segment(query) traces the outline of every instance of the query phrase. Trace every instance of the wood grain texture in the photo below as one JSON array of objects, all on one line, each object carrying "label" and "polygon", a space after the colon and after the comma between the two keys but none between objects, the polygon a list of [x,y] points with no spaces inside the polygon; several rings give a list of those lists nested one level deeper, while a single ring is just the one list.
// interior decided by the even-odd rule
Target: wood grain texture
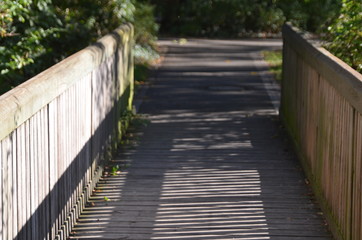
[{"label": "wood grain texture", "polygon": [[359,232],[361,222],[359,213],[362,199],[358,197],[362,194],[360,185],[361,143],[360,145],[361,133],[359,119],[361,111],[362,76],[324,49],[304,38],[300,31],[286,24],[283,29],[284,47],[283,58],[283,73],[281,113],[283,120],[289,131],[310,178],[321,201],[336,239],[361,239],[362,237]]},{"label": "wood grain texture", "polygon": [[315,69],[318,69],[318,73],[324,77],[344,98],[346,98],[351,105],[360,112],[362,112],[362,76],[360,74],[345,63],[318,44],[309,42],[303,38],[302,32],[296,28],[295,28],[287,24],[283,28],[283,37],[298,55],[300,57],[306,61]]}]

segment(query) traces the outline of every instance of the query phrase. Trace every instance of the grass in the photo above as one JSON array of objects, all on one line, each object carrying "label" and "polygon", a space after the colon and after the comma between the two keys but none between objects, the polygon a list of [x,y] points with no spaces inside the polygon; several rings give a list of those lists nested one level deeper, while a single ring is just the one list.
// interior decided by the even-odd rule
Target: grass
[{"label": "grass", "polygon": [[152,67],[153,66],[159,62],[161,58],[158,47],[154,44],[147,45],[143,46],[138,44],[134,47],[134,57],[135,61],[134,70],[134,75],[135,85],[136,89],[142,85],[146,84],[149,76],[149,71]]},{"label": "grass", "polygon": [[134,76],[136,87],[140,86],[138,85],[143,85],[147,81],[149,70],[149,65],[146,63],[136,63],[134,66]]},{"label": "grass", "polygon": [[277,50],[275,51],[263,51],[262,53],[265,61],[269,64],[270,70],[275,76],[276,81],[280,84],[281,84],[282,72],[282,52],[281,50]]}]

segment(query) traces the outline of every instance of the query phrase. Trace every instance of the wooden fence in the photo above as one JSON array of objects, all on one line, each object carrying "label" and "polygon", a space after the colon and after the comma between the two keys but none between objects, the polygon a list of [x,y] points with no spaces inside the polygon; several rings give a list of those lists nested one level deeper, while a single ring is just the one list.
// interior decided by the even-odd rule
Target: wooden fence
[{"label": "wooden fence", "polygon": [[362,239],[362,139],[362,76],[323,48],[312,43],[300,31],[286,24],[283,29],[283,72],[281,110],[281,116],[294,142],[308,176],[320,201],[336,239],[350,239],[357,240]]},{"label": "wooden fence", "polygon": [[119,119],[126,111],[131,109],[133,93],[133,61],[132,54],[133,28],[129,25],[123,25],[112,33],[102,38],[95,44],[73,55],[10,91],[0,97],[0,239],[66,239],[73,224],[87,200],[102,169],[100,163],[121,132]]}]

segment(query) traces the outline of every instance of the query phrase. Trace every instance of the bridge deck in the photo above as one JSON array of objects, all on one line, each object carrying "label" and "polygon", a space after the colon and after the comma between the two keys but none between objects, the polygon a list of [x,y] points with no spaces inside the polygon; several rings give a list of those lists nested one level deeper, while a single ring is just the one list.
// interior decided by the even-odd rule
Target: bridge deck
[{"label": "bridge deck", "polygon": [[104,177],[99,183],[91,202],[84,212],[74,230],[72,239],[188,239],[274,239],[303,239],[314,240],[331,239],[321,213],[315,202],[294,155],[289,149],[281,132],[275,109],[261,76],[268,76],[266,69],[258,59],[259,50],[281,47],[279,41],[230,41],[194,40],[182,45],[166,41],[161,42],[164,46],[168,46],[168,53],[163,64],[157,72],[157,76],[145,97],[140,112],[146,114],[151,123],[135,135],[140,137],[139,145],[122,151],[113,163],[128,167],[115,176]]}]

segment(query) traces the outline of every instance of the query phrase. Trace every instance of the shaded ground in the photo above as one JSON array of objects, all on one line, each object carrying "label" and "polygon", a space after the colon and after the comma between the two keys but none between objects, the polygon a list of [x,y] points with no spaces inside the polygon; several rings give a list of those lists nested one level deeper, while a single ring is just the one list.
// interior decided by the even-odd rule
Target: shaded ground
[{"label": "shaded ground", "polygon": [[260,50],[280,48],[280,41],[236,41],[194,40],[182,45],[169,41],[161,41],[161,44],[168,47],[168,53],[164,63],[158,71],[152,87],[148,90],[141,108],[141,113],[146,115],[151,123],[134,136],[140,136],[140,143],[134,148],[122,149],[114,162],[127,168],[114,176],[108,176],[101,180],[89,206],[85,210],[74,230],[72,239],[219,239],[286,239],[331,240],[318,207],[314,203],[310,189],[305,184],[305,180],[293,154],[289,151],[280,134],[275,106],[278,106],[276,89],[269,85],[269,95],[266,90],[270,76],[266,70],[264,63],[258,60]]}]

